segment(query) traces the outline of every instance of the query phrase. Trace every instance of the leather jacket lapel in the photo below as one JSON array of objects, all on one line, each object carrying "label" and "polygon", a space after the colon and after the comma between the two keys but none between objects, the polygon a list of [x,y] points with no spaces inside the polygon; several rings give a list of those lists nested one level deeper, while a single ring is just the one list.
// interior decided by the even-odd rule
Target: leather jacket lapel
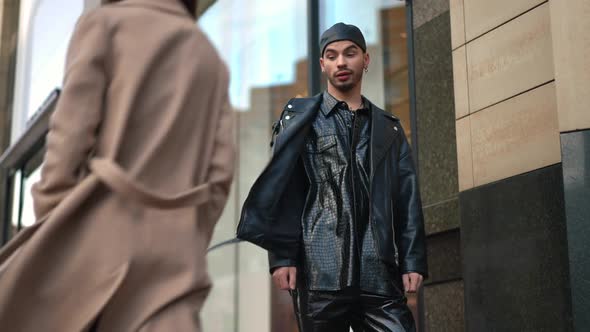
[{"label": "leather jacket lapel", "polygon": [[391,120],[399,121],[396,117],[382,110],[373,104],[371,104],[372,123],[371,140],[371,177],[373,176],[379,164],[392,145],[398,132],[394,128],[392,131],[392,124]]}]

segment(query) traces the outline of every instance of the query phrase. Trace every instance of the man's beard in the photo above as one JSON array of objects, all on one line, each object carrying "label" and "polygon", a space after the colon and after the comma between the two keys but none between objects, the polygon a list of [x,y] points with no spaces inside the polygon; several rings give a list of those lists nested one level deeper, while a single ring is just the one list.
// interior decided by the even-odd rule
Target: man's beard
[{"label": "man's beard", "polygon": [[360,74],[352,70],[351,79],[349,82],[340,82],[336,76],[329,76],[328,79],[332,86],[335,88],[339,91],[344,92],[348,92],[358,85],[361,81],[363,75],[361,71]]}]

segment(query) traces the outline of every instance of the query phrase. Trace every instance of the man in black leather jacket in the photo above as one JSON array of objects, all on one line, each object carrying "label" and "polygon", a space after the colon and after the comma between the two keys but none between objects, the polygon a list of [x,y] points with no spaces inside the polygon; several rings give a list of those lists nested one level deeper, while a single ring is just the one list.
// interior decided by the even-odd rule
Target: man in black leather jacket
[{"label": "man in black leather jacket", "polygon": [[405,292],[416,292],[427,273],[425,239],[420,197],[409,145],[398,119],[380,109],[361,95],[363,71],[367,71],[370,61],[363,35],[357,27],[338,22],[321,36],[321,67],[328,80],[327,91],[311,98],[292,99],[286,106],[279,121],[274,126],[273,157],[253,186],[243,208],[237,236],[269,250],[270,271],[278,288],[291,291],[300,331],[348,331],[351,326],[356,331],[414,331],[414,321],[406,303]]}]

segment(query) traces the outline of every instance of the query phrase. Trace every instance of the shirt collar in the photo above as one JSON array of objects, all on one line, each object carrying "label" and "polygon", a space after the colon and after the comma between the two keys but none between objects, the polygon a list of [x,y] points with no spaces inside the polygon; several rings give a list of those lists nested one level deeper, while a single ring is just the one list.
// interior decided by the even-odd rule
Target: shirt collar
[{"label": "shirt collar", "polygon": [[[337,99],[333,96],[326,90],[325,90],[323,94],[323,99],[320,108],[325,117],[326,117],[333,113],[333,111],[338,109],[338,106],[343,104],[346,105],[346,103]],[[363,105],[359,110],[368,109],[368,100],[364,96],[360,96],[362,97]]]}]

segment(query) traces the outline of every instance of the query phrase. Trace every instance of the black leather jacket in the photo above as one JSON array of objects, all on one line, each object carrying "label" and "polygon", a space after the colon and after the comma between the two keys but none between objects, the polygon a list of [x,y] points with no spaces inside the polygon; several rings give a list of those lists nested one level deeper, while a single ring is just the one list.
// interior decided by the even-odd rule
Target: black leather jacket
[{"label": "black leather jacket", "polygon": [[[318,112],[322,99],[322,94],[309,98],[299,98],[290,100],[282,113],[273,146],[273,156],[251,189],[243,207],[237,233],[237,237],[262,247],[283,260],[279,265],[295,265],[301,250],[301,217],[305,202],[308,179],[302,167],[300,155],[304,148],[305,140],[311,124]],[[371,103],[370,108],[372,121],[370,156],[370,220],[373,224],[380,259],[390,266],[397,265],[401,273],[414,272],[427,276],[426,251],[423,218],[417,179],[414,169],[410,148],[398,119]]]}]

